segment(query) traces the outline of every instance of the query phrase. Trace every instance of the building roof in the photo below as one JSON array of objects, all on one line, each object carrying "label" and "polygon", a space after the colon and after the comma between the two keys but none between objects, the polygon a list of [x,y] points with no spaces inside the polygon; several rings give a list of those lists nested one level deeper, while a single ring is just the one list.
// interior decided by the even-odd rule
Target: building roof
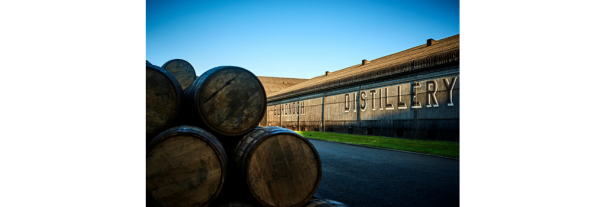
[{"label": "building roof", "polygon": [[421,45],[396,53],[382,57],[369,61],[363,60],[361,64],[354,65],[343,69],[312,78],[302,83],[283,89],[271,94],[267,93],[268,102],[304,94],[353,84],[372,79],[404,73],[408,73],[412,71],[443,64],[459,61],[459,34],[438,40],[429,39],[426,44]]},{"label": "building roof", "polygon": [[263,85],[264,88],[267,96],[268,97],[273,94],[279,91],[306,81],[310,79],[287,78],[275,77],[257,76]]}]

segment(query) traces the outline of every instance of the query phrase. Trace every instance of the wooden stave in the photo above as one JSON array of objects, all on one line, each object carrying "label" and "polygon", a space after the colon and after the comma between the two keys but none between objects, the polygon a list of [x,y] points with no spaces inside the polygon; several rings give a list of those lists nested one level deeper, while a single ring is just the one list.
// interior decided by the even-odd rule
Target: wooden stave
[{"label": "wooden stave", "polygon": [[[264,127],[257,126],[254,130],[243,137],[239,141],[233,151],[232,159],[234,164],[235,170],[239,172],[239,176],[243,177],[247,176],[244,174],[240,174],[245,172],[245,170],[248,166],[244,165],[249,158],[250,153],[249,152],[253,150],[252,147],[256,147],[258,142],[259,144],[262,139],[255,139],[257,138],[252,136],[254,136],[265,135],[267,129],[265,129],[270,127]],[[262,138],[266,138],[279,132],[280,131],[274,131],[274,133],[266,135]]]},{"label": "wooden stave", "polygon": [[[231,138],[239,138],[255,129],[266,114],[266,103],[267,105],[266,93],[262,84],[256,75],[246,69],[235,66],[219,66],[208,70],[199,76],[198,76],[192,84],[184,93],[185,106],[187,113],[183,117],[184,124],[185,123],[198,126],[209,130],[216,134],[217,136]],[[199,105],[198,99],[202,90],[207,82],[207,80],[217,73],[220,70],[225,70],[227,69],[236,69],[249,74],[259,86],[259,91],[263,93],[263,98],[259,114],[250,126],[239,131],[233,132],[224,131],[213,125],[208,121],[200,109],[202,106]]]},{"label": "wooden stave", "polygon": [[[193,126],[185,125],[173,127],[162,132],[155,137],[148,143],[147,148],[146,154],[148,155],[150,153],[154,146],[167,139],[174,136],[181,134],[188,134],[200,139],[208,144],[214,151],[219,159],[222,174],[219,186],[213,196],[202,206],[208,206],[218,197],[220,193],[223,189],[228,171],[227,169],[228,165],[228,157],[225,151],[222,146],[221,142],[211,133],[201,128]],[[153,197],[149,191],[147,191],[147,200],[148,206],[159,207],[164,207],[153,199]]]},{"label": "wooden stave", "polygon": [[157,202],[153,200],[151,193],[148,191],[146,191],[146,207],[161,207]]},{"label": "wooden stave", "polygon": [[171,83],[171,87],[175,90],[175,96],[176,96],[174,100],[175,104],[171,110],[172,112],[170,117],[168,117],[166,122],[159,127],[155,128],[151,133],[146,130],[146,136],[148,137],[148,141],[150,141],[150,138],[155,137],[159,133],[164,130],[168,129],[175,121],[180,111],[182,103],[182,99],[184,94],[182,88],[174,76],[167,71],[160,67],[151,64],[147,64],[145,69],[151,69],[158,72],[164,76]]},{"label": "wooden stave", "polygon": [[220,148],[216,148],[215,150],[219,151],[224,159],[225,164],[227,161],[227,155],[221,143],[216,136],[215,136],[210,132],[202,128],[194,126],[186,125],[179,126],[173,127],[162,132],[154,137],[150,142],[147,147],[147,153],[149,153],[149,150],[158,143],[169,137],[178,133],[197,133],[202,134],[207,136],[205,141],[211,142],[213,147],[220,146]]},{"label": "wooden stave", "polygon": [[[196,78],[195,70],[191,63],[185,60],[181,59],[173,59],[164,63],[162,66],[166,71],[170,72],[181,85],[183,91],[185,90],[192,85]],[[191,82],[187,81],[181,79],[181,77],[176,77],[175,73],[179,71],[174,71],[173,72],[172,67],[167,67],[172,63],[176,63],[174,62],[179,62],[183,63],[187,65],[190,67],[192,71],[181,71],[188,75],[186,78],[192,78]]]},{"label": "wooden stave", "polygon": [[315,194],[318,190],[322,175],[321,161],[318,152],[310,142],[305,138],[289,129],[274,126],[264,127],[265,128],[259,126],[253,131],[244,136],[238,143],[231,158],[233,165],[239,180],[245,182],[248,189],[248,193],[254,198],[254,200],[264,206],[271,206],[253,193],[252,187],[248,181],[248,170],[252,153],[264,140],[274,135],[283,134],[287,134],[295,136],[304,141],[311,149],[317,159],[317,178],[315,182],[313,190],[300,202],[290,207],[299,207],[303,205],[311,199],[315,197]]}]

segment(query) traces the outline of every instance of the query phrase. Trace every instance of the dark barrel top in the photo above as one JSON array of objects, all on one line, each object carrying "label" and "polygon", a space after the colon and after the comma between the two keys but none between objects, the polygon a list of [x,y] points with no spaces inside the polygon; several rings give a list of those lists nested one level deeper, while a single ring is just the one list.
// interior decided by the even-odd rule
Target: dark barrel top
[{"label": "dark barrel top", "polygon": [[162,64],[162,68],[169,72],[175,77],[182,87],[183,90],[186,90],[193,83],[196,78],[196,74],[194,69],[192,65],[188,62],[184,60],[180,59],[175,59],[167,61],[163,66]]},{"label": "dark barrel top", "polygon": [[209,70],[200,75],[194,82],[185,92],[186,101],[193,113],[197,115],[196,118],[201,120],[203,126],[220,135],[229,136],[242,136],[254,129],[265,115],[266,107],[266,94],[260,80],[252,73],[244,68],[233,66],[220,66]]}]

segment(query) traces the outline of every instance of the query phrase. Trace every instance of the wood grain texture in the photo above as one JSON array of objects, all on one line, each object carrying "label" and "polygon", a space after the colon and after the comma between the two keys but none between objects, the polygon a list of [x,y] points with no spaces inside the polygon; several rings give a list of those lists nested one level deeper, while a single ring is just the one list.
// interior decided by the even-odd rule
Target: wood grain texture
[{"label": "wood grain texture", "polygon": [[266,107],[266,95],[261,83],[256,76],[247,70],[239,67],[229,66],[222,66],[208,70],[195,80],[192,86],[185,91],[186,100],[192,107],[193,113],[197,114],[203,125],[215,133],[226,136],[241,136],[246,134],[254,129],[265,115]]},{"label": "wood grain texture", "polygon": [[151,65],[146,65],[146,134],[149,136],[153,136],[169,127],[169,126],[174,120],[180,108],[180,100],[183,93],[181,87],[174,77],[169,73],[161,68]]},{"label": "wood grain texture", "polygon": [[206,131],[200,128],[189,126],[179,126],[167,130],[161,133],[152,140],[148,146],[147,153],[146,172],[147,176],[146,187],[147,191],[150,196],[152,201],[163,207],[198,206],[208,206],[218,195],[221,190],[224,183],[226,172],[226,154],[222,146],[214,136]]},{"label": "wood grain texture", "polygon": [[313,196],[319,186],[321,178],[321,162],[316,150],[311,143],[301,136],[290,130],[278,127],[266,127],[264,128],[258,128],[244,137],[239,143],[233,156],[233,162],[238,173],[245,181],[253,197],[260,203],[265,206],[302,206]]},{"label": "wood grain texture", "polygon": [[348,206],[340,202],[332,200],[326,199],[312,199],[303,207],[348,207]]},{"label": "wood grain texture", "polygon": [[258,206],[250,204],[245,202],[234,200],[232,201],[226,202],[219,205],[216,206],[218,207],[258,207]]},{"label": "wood grain texture", "polygon": [[184,60],[180,59],[174,59],[169,61],[168,61],[161,67],[165,69],[165,70],[169,72],[175,77],[182,87],[183,90],[185,90],[190,86],[191,86],[194,81],[196,78],[196,74],[194,69],[192,65],[188,62]]}]

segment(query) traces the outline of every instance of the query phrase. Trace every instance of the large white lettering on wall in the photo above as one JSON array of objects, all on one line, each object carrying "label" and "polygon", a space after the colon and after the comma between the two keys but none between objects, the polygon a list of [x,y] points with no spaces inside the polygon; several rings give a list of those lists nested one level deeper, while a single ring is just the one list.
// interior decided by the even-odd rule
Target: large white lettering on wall
[{"label": "large white lettering on wall", "polygon": [[345,101],[344,99],[345,103],[345,112],[349,112],[350,104],[349,94],[345,94]]},{"label": "large white lettering on wall", "polygon": [[[345,113],[350,112],[352,106],[353,108],[353,112],[357,112],[357,93],[353,93],[351,94],[344,94],[344,101]],[[354,98],[351,98],[352,97]]]},{"label": "large white lettering on wall", "polygon": [[356,108],[357,110],[357,93],[353,93],[354,97],[354,101],[352,102],[354,102],[353,107],[354,105],[354,111],[352,112],[357,112]]},{"label": "large white lettering on wall", "polygon": [[385,88],[385,97],[384,95],[386,110],[393,110],[394,108],[393,104],[389,103],[388,100],[388,88]]},{"label": "large white lettering on wall", "polygon": [[453,99],[452,95],[453,89],[457,79],[457,77],[452,77],[451,83],[448,79],[443,79],[444,82],[447,89],[448,92],[449,90],[448,102],[448,106],[453,106]]},{"label": "large white lettering on wall", "polygon": [[[359,107],[361,112],[365,112],[368,107],[371,107],[372,111],[376,111],[377,108],[379,111],[386,110],[408,110],[408,103],[411,109],[432,108],[436,108],[440,107],[440,103],[450,107],[454,106],[454,97],[453,93],[458,77],[456,76],[431,80],[414,82],[392,86],[360,91],[360,96]],[[356,97],[352,100],[353,95],[345,94],[344,97],[344,112],[350,112],[352,107],[356,109],[357,103]],[[389,95],[389,89],[398,91],[396,95]],[[438,83],[442,81],[443,85]],[[437,97],[440,95],[441,99]]]},{"label": "large white lettering on wall", "polygon": [[420,83],[413,83],[414,94],[413,99],[413,103],[411,108],[422,108],[422,104],[419,101],[417,95],[418,95],[418,91],[421,87]]},{"label": "large white lettering on wall", "polygon": [[397,109],[407,109],[407,105],[406,104],[402,99],[403,96],[401,95],[403,94],[402,91],[402,86],[398,86],[398,90],[397,107],[398,105]]},{"label": "large white lettering on wall", "polygon": [[367,105],[366,102],[367,97],[365,92],[363,91],[359,94],[361,94],[360,97],[360,98],[363,102],[363,103],[362,105],[360,101],[360,109],[362,112],[365,111]]},{"label": "large white lettering on wall", "polygon": [[437,91],[437,86],[435,81],[427,81],[426,83],[427,87],[427,91],[426,96],[427,94],[426,103],[427,103],[426,106],[428,108],[435,107],[439,107],[435,93],[436,95]]},{"label": "large white lettering on wall", "polygon": [[376,91],[374,90],[370,90],[371,97],[372,101],[372,110],[373,110],[377,109],[375,107],[375,95]]},{"label": "large white lettering on wall", "polygon": [[[457,101],[459,85],[458,76],[451,77],[438,78],[380,87],[335,95],[326,96],[318,98],[286,103],[270,106],[273,110],[273,117],[282,117],[281,121],[288,120],[296,120],[298,116],[307,116],[311,115],[316,118],[301,118],[300,121],[308,121],[320,119],[323,112],[326,120],[336,120],[343,121],[357,120],[358,115],[362,115],[358,119],[372,119],[399,114],[398,117],[414,117],[405,111],[424,110],[438,110],[431,115],[438,113],[450,113],[448,108],[454,107]],[[359,106],[360,113],[356,113]]]}]

